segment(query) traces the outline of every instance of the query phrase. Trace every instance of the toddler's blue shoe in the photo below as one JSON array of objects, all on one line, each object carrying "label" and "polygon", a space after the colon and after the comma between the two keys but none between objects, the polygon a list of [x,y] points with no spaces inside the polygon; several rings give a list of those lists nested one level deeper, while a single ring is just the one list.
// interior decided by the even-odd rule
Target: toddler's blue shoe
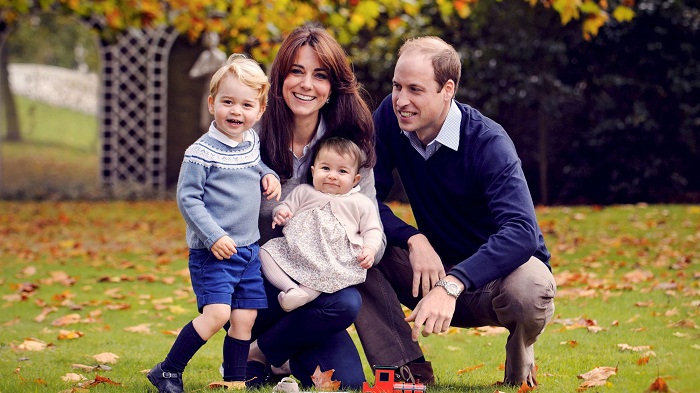
[{"label": "toddler's blue shoe", "polygon": [[157,388],[159,393],[184,393],[184,391],[181,373],[164,371],[162,368],[162,363],[159,363],[148,372],[147,377],[150,382]]}]

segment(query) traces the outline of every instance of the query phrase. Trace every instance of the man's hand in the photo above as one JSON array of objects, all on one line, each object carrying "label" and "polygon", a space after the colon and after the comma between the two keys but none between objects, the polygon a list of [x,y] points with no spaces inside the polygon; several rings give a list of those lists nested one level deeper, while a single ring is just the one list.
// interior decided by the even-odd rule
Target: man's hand
[{"label": "man's hand", "polygon": [[211,248],[212,252],[217,259],[221,260],[230,258],[233,254],[237,253],[236,247],[237,247],[235,243],[229,236],[225,235],[218,239]]},{"label": "man's hand", "polygon": [[[426,337],[434,333],[441,333],[447,331],[451,323],[456,306],[456,298],[448,294],[444,288],[436,287],[421,299],[418,303],[410,315],[404,319],[408,322],[414,322],[412,333],[412,339],[417,342],[419,333]],[[444,279],[457,283],[463,289],[464,285],[458,280],[452,276],[448,276]]]},{"label": "man's hand", "polygon": [[422,290],[422,295],[426,297],[437,281],[445,276],[444,267],[439,257],[427,239],[423,234],[416,234],[409,238],[408,243],[409,258],[413,272],[413,282],[412,295],[417,298],[419,294],[419,289]]}]

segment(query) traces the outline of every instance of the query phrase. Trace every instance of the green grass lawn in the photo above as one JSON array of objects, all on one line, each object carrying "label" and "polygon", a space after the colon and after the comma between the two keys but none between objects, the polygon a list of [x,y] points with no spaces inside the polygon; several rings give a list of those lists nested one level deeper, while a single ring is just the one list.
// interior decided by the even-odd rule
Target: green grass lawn
[{"label": "green grass lawn", "polygon": [[98,178],[99,172],[98,151],[99,143],[97,117],[66,109],[51,106],[19,96],[15,96],[20,122],[22,140],[17,142],[0,141],[0,195],[8,199],[15,199],[90,198],[99,194]]},{"label": "green grass lawn", "polygon": [[[79,384],[61,379],[72,372],[94,381],[96,374],[120,385],[100,384],[91,391],[154,392],[142,372],[163,359],[174,339],[173,332],[197,315],[188,277],[183,223],[174,202],[5,202],[0,202],[0,297],[0,393],[69,391]],[[589,389],[596,392],[645,392],[657,377],[662,377],[675,392],[697,392],[699,388],[700,331],[698,327],[700,305],[700,206],[657,206],[638,205],[607,207],[549,207],[537,211],[550,250],[558,284],[555,316],[536,346],[540,392],[576,392],[583,380],[576,377],[599,366],[618,367],[605,386]],[[438,384],[428,392],[514,392],[518,389],[493,386],[503,375],[505,335],[458,328],[446,334],[420,339],[425,353],[436,369]],[[222,334],[217,334],[191,361],[185,375],[185,388],[191,392],[209,391],[207,384],[219,380]],[[120,356],[108,371],[88,372],[73,365],[99,366],[95,354],[110,353]],[[397,213],[410,221],[410,210],[396,204]],[[638,351],[621,349],[620,344],[649,348]],[[374,380],[365,363],[368,380]],[[63,320],[76,322],[60,326]]]}]

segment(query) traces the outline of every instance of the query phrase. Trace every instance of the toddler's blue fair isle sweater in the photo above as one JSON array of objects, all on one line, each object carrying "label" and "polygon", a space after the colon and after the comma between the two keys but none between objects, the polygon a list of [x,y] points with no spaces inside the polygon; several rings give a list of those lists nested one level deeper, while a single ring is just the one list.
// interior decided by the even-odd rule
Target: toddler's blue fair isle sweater
[{"label": "toddler's blue fair isle sweater", "polygon": [[259,240],[258,217],[261,200],[261,178],[268,174],[277,175],[260,160],[260,142],[256,132],[252,130],[247,131],[243,142],[233,146],[222,142],[213,137],[213,133],[219,132],[211,126],[209,132],[201,137],[186,150],[183,162],[180,170],[177,188],[177,201],[178,207],[187,225],[186,234],[188,247],[193,249],[204,248],[210,249],[215,242],[224,235],[231,237],[237,246],[247,246]]}]

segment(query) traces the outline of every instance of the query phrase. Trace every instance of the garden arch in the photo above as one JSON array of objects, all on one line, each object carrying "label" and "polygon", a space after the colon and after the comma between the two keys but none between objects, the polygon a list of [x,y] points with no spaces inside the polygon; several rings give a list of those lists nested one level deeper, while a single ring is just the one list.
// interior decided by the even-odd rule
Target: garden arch
[{"label": "garden arch", "polygon": [[170,50],[178,34],[171,28],[157,28],[145,30],[130,30],[118,37],[114,43],[101,46],[102,66],[102,87],[101,96],[102,100],[99,111],[101,142],[100,176],[104,185],[110,187],[127,184],[134,185],[145,185],[156,190],[164,190],[166,186],[166,168],[168,60]]}]

